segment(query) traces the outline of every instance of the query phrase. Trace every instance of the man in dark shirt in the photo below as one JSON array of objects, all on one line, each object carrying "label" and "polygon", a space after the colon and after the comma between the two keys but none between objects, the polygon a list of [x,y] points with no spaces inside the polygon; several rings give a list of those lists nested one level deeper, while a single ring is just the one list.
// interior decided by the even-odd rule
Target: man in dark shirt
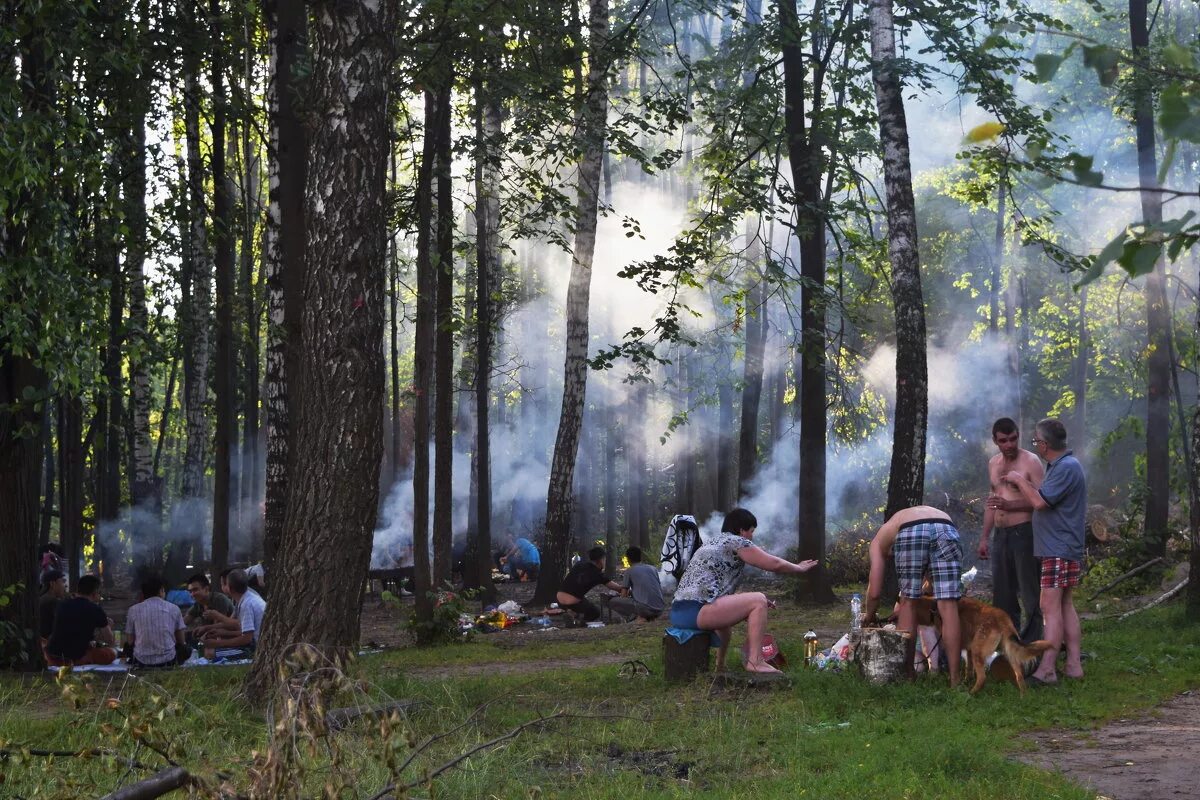
[{"label": "man in dark shirt", "polygon": [[199,572],[188,578],[187,589],[194,602],[183,618],[188,628],[187,638],[194,646],[212,626],[204,621],[204,613],[211,609],[227,617],[232,617],[235,613],[235,606],[228,596],[212,588],[209,580],[203,572]]},{"label": "man in dark shirt", "polygon": [[40,644],[44,652],[53,631],[54,621],[58,606],[67,597],[67,585],[66,576],[59,570],[53,569],[47,571],[43,576],[43,593],[39,599],[38,612],[38,631]]},{"label": "man in dark shirt", "polygon": [[586,599],[586,594],[595,586],[603,584],[609,588],[619,592],[624,588],[604,574],[606,559],[604,547],[593,547],[588,554],[588,560],[577,563],[568,572],[557,595],[557,601],[562,608],[578,615],[588,622],[600,619],[600,608]]},{"label": "man in dark shirt", "polygon": [[111,664],[117,656],[110,620],[100,606],[100,579],[93,575],[86,575],[80,578],[73,597],[60,603],[57,610],[52,634],[46,647],[48,664],[54,666],[97,664]]}]

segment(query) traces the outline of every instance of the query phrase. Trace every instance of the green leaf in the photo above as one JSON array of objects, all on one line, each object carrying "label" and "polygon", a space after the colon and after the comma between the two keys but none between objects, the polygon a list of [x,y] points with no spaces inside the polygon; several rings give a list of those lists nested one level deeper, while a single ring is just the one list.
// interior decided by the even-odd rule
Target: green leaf
[{"label": "green leaf", "polygon": [[1037,81],[1043,83],[1048,82],[1053,79],[1064,60],[1064,56],[1052,54],[1039,54],[1034,57],[1033,62],[1036,71]]},{"label": "green leaf", "polygon": [[1176,156],[1177,144],[1177,139],[1168,137],[1166,145],[1166,150],[1157,174],[1157,182],[1160,186],[1164,184],[1172,166]]},{"label": "green leaf", "polygon": [[1163,57],[1168,63],[1180,68],[1188,70],[1193,70],[1195,66],[1193,55],[1191,51],[1186,47],[1181,45],[1178,42],[1174,41],[1163,48]]},{"label": "green leaf", "polygon": [[1106,45],[1084,46],[1084,64],[1095,71],[1102,86],[1109,86],[1113,84],[1118,76],[1119,54],[1117,50]]},{"label": "green leaf", "polygon": [[1160,255],[1162,250],[1162,241],[1133,240],[1127,243],[1121,255],[1116,261],[1133,277],[1148,274],[1153,271]]},{"label": "green leaf", "polygon": [[1094,160],[1093,156],[1086,156],[1076,153],[1071,153],[1068,157],[1076,180],[1081,184],[1087,186],[1099,186],[1102,182],[1104,176],[1102,172],[1092,170]]},{"label": "green leaf", "polygon": [[1182,139],[1194,142],[1200,142],[1200,115],[1185,91],[1179,83],[1175,82],[1166,87],[1160,95],[1160,111],[1158,121],[1166,139]]}]

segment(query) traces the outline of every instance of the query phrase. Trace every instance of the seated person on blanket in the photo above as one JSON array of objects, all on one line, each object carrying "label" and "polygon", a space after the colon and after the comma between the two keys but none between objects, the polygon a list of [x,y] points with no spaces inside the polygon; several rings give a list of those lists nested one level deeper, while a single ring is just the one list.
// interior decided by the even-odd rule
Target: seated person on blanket
[{"label": "seated person on blanket", "polygon": [[101,580],[95,575],[84,575],[79,580],[72,598],[61,601],[56,611],[53,630],[46,647],[47,662],[52,666],[85,665],[105,665],[113,663],[117,656],[111,622],[99,604],[101,599]]},{"label": "seated person on blanket", "polygon": [[915,635],[910,641],[915,650],[917,627],[915,601],[922,597],[922,580],[928,572],[942,625],[943,648],[947,657],[951,687],[958,684],[961,653],[961,638],[958,617],[958,600],[961,594],[961,573],[962,547],[958,532],[949,516],[940,510],[929,506],[917,506],[898,511],[878,530],[870,545],[870,574],[863,622],[867,625],[875,624],[888,560],[893,556],[899,580],[900,600],[897,629]]},{"label": "seated person on blanket", "polygon": [[54,622],[58,607],[68,594],[66,577],[63,572],[56,569],[50,569],[42,577],[43,592],[38,601],[38,633],[40,646],[45,657],[48,643],[53,631]]},{"label": "seated person on blanket", "polygon": [[564,579],[556,599],[561,607],[578,615],[585,621],[590,622],[600,618],[600,609],[586,598],[587,593],[594,587],[602,584],[615,591],[621,591],[623,587],[604,574],[606,559],[605,549],[601,547],[593,547],[588,553],[588,560],[579,562],[572,566]]},{"label": "seated person on blanket", "polygon": [[204,621],[204,613],[210,609],[217,611],[226,618],[232,619],[235,614],[235,606],[227,595],[212,588],[209,579],[202,571],[188,578],[187,589],[194,602],[184,616],[184,620],[187,627],[187,639],[194,646],[212,626]]},{"label": "seated person on blanket", "polygon": [[266,604],[262,597],[250,588],[245,570],[236,569],[227,574],[226,583],[235,604],[235,617],[228,617],[210,608],[203,617],[214,625],[204,636],[202,642],[205,648],[205,657],[211,660],[237,660],[251,658],[260,636]]},{"label": "seated person on blanket", "polygon": [[638,622],[645,622],[656,619],[662,614],[665,604],[662,591],[662,585],[656,569],[642,561],[643,556],[640,548],[632,546],[627,549],[625,556],[632,565],[625,572],[621,580],[624,585],[623,596],[612,600],[610,605],[613,611],[629,620],[634,618]]},{"label": "seated person on blanket", "polygon": [[144,600],[130,607],[127,613],[126,624],[127,648],[132,652],[131,664],[136,667],[169,667],[187,660],[191,652],[184,642],[185,623],[179,607],[165,599],[165,585],[161,579],[155,576],[149,576],[141,582],[141,589]]},{"label": "seated person on blanket", "polygon": [[670,624],[677,628],[715,631],[720,639],[716,662],[717,671],[723,670],[733,625],[747,620],[747,671],[766,673],[779,672],[761,658],[768,609],[775,604],[760,592],[734,593],[746,564],[776,573],[803,573],[817,567],[819,562],[812,560],[794,563],[767,553],[752,542],[758,522],[749,510],[738,508],[727,513],[720,533],[696,550],[677,588],[670,611]]}]

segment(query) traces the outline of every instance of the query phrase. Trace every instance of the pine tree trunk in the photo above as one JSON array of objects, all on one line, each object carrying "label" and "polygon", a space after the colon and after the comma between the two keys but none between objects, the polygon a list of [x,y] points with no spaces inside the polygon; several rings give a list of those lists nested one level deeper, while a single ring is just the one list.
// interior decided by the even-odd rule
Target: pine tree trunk
[{"label": "pine tree trunk", "polygon": [[923,502],[926,428],[928,413],[928,385],[924,307],[921,284],[915,208],[912,186],[908,134],[895,49],[895,31],[891,0],[870,0],[872,67],[882,146],[887,205],[889,255],[892,267],[892,289],[897,335],[896,370],[896,400],[892,457],[885,517]]},{"label": "pine tree trunk", "polygon": [[551,602],[568,565],[573,479],[586,391],[591,273],[595,247],[601,173],[607,128],[609,44],[609,0],[591,0],[589,5],[588,74],[577,131],[582,158],[578,171],[578,210],[566,309],[566,336],[563,399],[553,456],[547,498],[546,529],[547,533],[538,583],[533,603]]},{"label": "pine tree trunk", "polygon": [[[435,460],[434,481],[433,557],[433,581],[436,589],[451,580],[451,562],[453,511],[453,484],[454,366],[455,353],[453,329],[454,323],[453,295],[454,273],[454,255],[453,238],[454,216],[451,174],[451,113],[439,113],[439,125],[434,133],[436,142],[435,178],[436,182],[437,248],[435,267],[437,273],[436,306],[434,417]],[[438,108],[450,109],[452,103],[451,76],[447,74],[439,91]]]},{"label": "pine tree trunk", "polygon": [[[306,591],[273,592],[247,688],[250,698],[260,705],[271,699],[291,647],[303,642],[334,663],[345,663],[359,638],[360,588],[366,577],[377,513],[381,461],[384,387],[383,351],[387,214],[385,190],[389,143],[388,94],[394,2],[359,2],[321,5],[308,36],[312,54],[306,98],[314,120],[305,204],[308,259],[301,285],[301,340],[292,390],[302,392],[297,415],[291,416],[297,458],[293,459],[284,529],[270,579],[275,586],[307,586]],[[320,563],[321,580],[313,581],[313,562]]]},{"label": "pine tree trunk", "polygon": [[231,448],[234,436],[233,359],[234,246],[232,204],[226,167],[226,97],[223,54],[225,49],[221,20],[221,0],[210,0],[212,110],[211,135],[212,139],[211,156],[213,183],[213,221],[215,264],[215,317],[214,388],[216,417],[212,540],[210,562],[214,572],[222,570],[228,562],[231,497]]},{"label": "pine tree trunk", "polygon": [[423,152],[417,178],[417,307],[415,324],[413,381],[415,397],[414,409],[413,504],[413,540],[415,612],[419,624],[432,620],[432,601],[429,595],[433,582],[430,559],[430,472],[431,396],[433,388],[433,364],[435,343],[437,267],[433,250],[436,243],[434,197],[435,162],[437,157],[436,132],[441,129],[440,115],[449,113],[449,108],[439,107],[437,94],[427,89],[425,95]]},{"label": "pine tree trunk", "polygon": [[[40,440],[43,450],[42,465],[42,484],[43,488],[39,515],[37,543],[39,548],[48,543],[50,538],[50,521],[54,515],[56,476],[56,463],[50,407],[61,408],[61,400],[57,403],[47,402],[43,408]],[[60,530],[60,545],[62,540]]]},{"label": "pine tree trunk", "polygon": [[[121,508],[122,400],[122,344],[124,340],[124,279],[117,251],[110,240],[101,245],[101,260],[107,266],[110,280],[108,318],[108,337],[103,360],[102,373],[105,390],[97,403],[103,405],[100,446],[102,451],[98,466],[97,519],[100,523],[117,521]],[[113,537],[97,536],[98,559],[104,566],[102,577],[106,588],[112,588],[115,564],[122,556],[119,542]],[[115,219],[98,223],[116,235]],[[115,192],[116,186],[110,183]]]},{"label": "pine tree trunk", "polygon": [[[241,203],[243,216],[239,274],[244,331],[242,363],[243,367],[243,421],[240,477],[241,481],[240,506],[243,514],[242,533],[247,558],[252,561],[261,556],[261,516],[258,511],[259,439],[259,389],[260,385],[259,348],[260,317],[255,278],[254,245],[260,212],[259,154],[251,134],[252,125],[244,123],[241,127],[242,167]],[[252,53],[249,15],[244,11],[242,45],[244,51],[243,84],[243,97],[253,97]]]},{"label": "pine tree trunk", "polygon": [[[813,75],[811,96],[806,110],[806,56],[801,47],[802,34],[794,0],[784,0],[779,5],[781,29],[787,149],[796,201],[801,273],[804,282],[801,304],[801,345],[797,351],[795,369],[799,386],[797,411],[800,428],[799,532],[799,558],[819,560],[823,566],[804,575],[798,583],[798,596],[824,602],[835,600],[823,567],[826,541],[826,306],[825,292],[826,276],[825,224],[821,186],[823,159],[819,125],[822,112],[821,79]],[[808,113],[815,122],[811,132],[806,130]]]},{"label": "pine tree trunk", "polygon": [[495,294],[497,282],[501,275],[499,174],[496,164],[502,130],[502,106],[491,83],[481,80],[477,85],[477,137],[479,150],[476,160],[476,238],[477,248],[475,314],[476,330],[475,365],[475,412],[476,446],[475,450],[476,518],[474,548],[475,564],[464,567],[476,573],[475,583],[482,591],[481,599],[486,603],[495,598],[495,588],[492,582],[492,509],[489,408],[492,361]]},{"label": "pine tree trunk", "polygon": [[758,465],[759,414],[763,380],[765,289],[758,267],[757,258],[762,251],[756,240],[748,249],[751,273],[748,279],[752,284],[747,294],[745,322],[745,349],[742,392],[738,466],[738,496],[746,496],[749,492],[749,486],[756,473]]},{"label": "pine tree trunk", "polygon": [[58,407],[58,417],[60,508],[60,542],[67,557],[68,573],[68,584],[74,586],[79,577],[83,538],[84,478],[84,455],[82,445],[82,401],[77,397],[62,397]]},{"label": "pine tree trunk", "polygon": [[[1169,454],[1170,374],[1169,340],[1170,320],[1165,288],[1165,264],[1161,254],[1151,273],[1147,276],[1145,288],[1147,311],[1147,354],[1146,491],[1144,534],[1148,554],[1163,556],[1166,548],[1170,484]],[[1158,188],[1154,122],[1154,98],[1149,75],[1135,76],[1135,123],[1142,217],[1145,223],[1153,225],[1162,223],[1162,194],[1154,190]],[[1135,59],[1149,58],[1148,0],[1129,0],[1130,37]]]},{"label": "pine tree trunk", "polygon": [[[172,552],[168,560],[171,572],[199,557],[207,532],[206,519],[200,500],[207,495],[206,471],[210,432],[207,407],[209,380],[212,275],[213,267],[206,226],[205,179],[201,150],[199,67],[198,37],[191,37],[184,47],[184,86],[183,97],[187,171],[188,225],[183,257],[182,305],[184,388],[186,440],[179,504],[181,511],[172,515]],[[192,30],[199,32],[198,9],[194,2],[190,6]]]},{"label": "pine tree trunk", "polygon": [[718,387],[718,405],[719,409],[716,457],[717,464],[716,477],[716,505],[718,510],[726,512],[734,507],[736,501],[735,492],[736,468],[737,464],[735,455],[733,430],[734,420],[734,390],[727,380],[722,380]]},{"label": "pine tree trunk", "polygon": [[[398,250],[395,233],[389,229],[389,326],[391,397],[391,422],[390,459],[392,474],[389,489],[404,473],[402,427],[401,423],[402,401],[400,384],[399,317],[400,312],[398,299],[400,287]],[[390,146],[390,184],[393,191],[397,185],[397,159],[394,141]]]}]

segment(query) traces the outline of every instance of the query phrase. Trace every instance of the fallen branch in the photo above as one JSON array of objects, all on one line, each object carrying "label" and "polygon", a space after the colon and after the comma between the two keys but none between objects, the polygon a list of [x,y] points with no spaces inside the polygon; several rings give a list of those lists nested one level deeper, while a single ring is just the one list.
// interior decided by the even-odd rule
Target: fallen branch
[{"label": "fallen branch", "polygon": [[422,701],[416,700],[403,700],[362,707],[348,707],[332,709],[325,716],[326,725],[332,731],[337,731],[346,727],[351,723],[363,717],[377,718],[395,712],[404,713],[420,705]]},{"label": "fallen branch", "polygon": [[14,756],[25,755],[43,757],[69,757],[86,759],[93,758],[111,757],[131,768],[149,770],[151,767],[122,755],[114,751],[94,748],[79,750],[53,750],[32,748],[18,749],[7,748],[9,749],[0,749],[0,761],[6,760]]},{"label": "fallen branch", "polygon": [[191,784],[194,779],[185,768],[174,766],[163,770],[145,779],[113,792],[104,796],[101,800],[152,800],[175,790]]},{"label": "fallen branch", "polygon": [[1156,557],[1145,563],[1121,575],[1108,584],[1094,592],[1086,601],[1090,602],[1102,594],[1110,590],[1126,580],[1163,561],[1163,557]]},{"label": "fallen branch", "polygon": [[1185,578],[1181,582],[1171,589],[1166,592],[1156,599],[1142,606],[1129,610],[1118,617],[1118,620],[1123,620],[1137,613],[1159,605],[1177,595],[1188,583],[1189,579]]},{"label": "fallen branch", "polygon": [[372,796],[369,800],[384,800],[384,798],[393,797],[393,793],[398,789],[406,791],[431,781],[435,778],[476,754],[515,738],[527,729],[545,724],[550,721],[572,716],[567,712],[560,712],[544,716],[528,721],[517,726],[507,732],[488,741],[479,744],[438,767],[424,778],[412,781],[399,787],[396,783],[388,785]]}]

